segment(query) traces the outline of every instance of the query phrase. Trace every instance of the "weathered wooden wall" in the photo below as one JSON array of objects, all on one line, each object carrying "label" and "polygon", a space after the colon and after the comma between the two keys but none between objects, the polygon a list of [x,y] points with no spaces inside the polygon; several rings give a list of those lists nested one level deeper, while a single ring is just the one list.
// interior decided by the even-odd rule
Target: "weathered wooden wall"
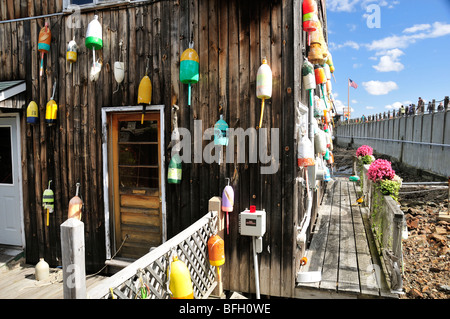
[{"label": "weathered wooden wall", "polygon": [[[224,288],[246,292],[255,291],[251,239],[238,235],[238,213],[252,205],[266,209],[268,216],[264,250],[260,255],[261,294],[291,297],[298,263],[294,229],[303,215],[303,191],[294,181],[300,173],[296,167],[296,155],[294,135],[294,107],[298,100],[305,101],[306,95],[301,86],[300,68],[305,41],[301,26],[301,0],[252,1],[206,0],[148,2],[140,5],[127,4],[117,7],[96,11],[103,28],[104,46],[100,56],[104,64],[99,80],[93,84],[88,78],[92,55],[84,45],[86,27],[95,15],[93,11],[81,12],[81,28],[67,28],[68,15],[0,24],[0,80],[27,79],[27,101],[35,100],[40,108],[40,125],[30,126],[22,115],[22,152],[27,260],[34,263],[42,256],[52,264],[60,264],[59,225],[65,220],[69,200],[75,193],[75,184],[80,181],[85,208],[83,220],[86,226],[86,265],[91,272],[103,267],[105,256],[103,193],[101,141],[101,107],[136,105],[138,85],[145,71],[147,57],[150,63],[149,72],[153,87],[152,104],[165,104],[165,146],[169,145],[171,128],[171,106],[174,102],[181,107],[178,116],[179,126],[190,129],[193,137],[194,119],[202,120],[203,130],[213,126],[221,113],[230,127],[245,129],[258,126],[261,101],[256,98],[256,74],[263,57],[267,57],[273,73],[273,96],[265,103],[264,128],[279,128],[280,162],[277,174],[260,175],[261,164],[244,163],[224,164],[183,164],[183,179],[180,185],[167,185],[167,221],[169,238],[205,214],[211,196],[221,196],[228,176],[234,188],[236,203],[230,217],[230,234],[225,237],[227,260],[224,269]],[[187,86],[179,82],[179,59],[192,37],[200,59],[200,82],[192,86],[192,107],[187,107]],[[45,21],[50,23],[52,34],[51,53],[45,56],[45,76],[39,77],[40,56],[37,47],[38,34]],[[53,179],[56,207],[49,227],[45,227],[40,199],[49,179]],[[51,95],[54,81],[58,82],[56,98],[59,107],[57,124],[50,128],[44,122],[45,106]],[[125,78],[118,91],[112,71],[113,63],[119,59],[119,41],[123,41],[122,59],[125,63]],[[69,74],[65,57],[67,44],[74,36],[79,46],[78,60]],[[16,16],[16,11],[10,14],[9,1],[1,1],[1,18]],[[34,7],[34,15],[50,11]],[[21,17],[25,12],[25,1],[20,1]],[[166,156],[166,166],[171,156]]]}]

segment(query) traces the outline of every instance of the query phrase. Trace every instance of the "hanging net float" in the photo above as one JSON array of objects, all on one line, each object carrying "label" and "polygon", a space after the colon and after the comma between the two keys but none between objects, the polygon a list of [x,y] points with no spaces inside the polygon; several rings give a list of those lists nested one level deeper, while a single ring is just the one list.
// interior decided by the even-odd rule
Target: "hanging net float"
[{"label": "hanging net float", "polygon": [[168,183],[173,184],[179,184],[181,183],[182,175],[182,163],[181,158],[177,153],[172,156],[172,157],[169,163],[168,172]]},{"label": "hanging net float", "polygon": [[302,71],[303,83],[305,90],[314,90],[316,87],[316,83],[314,67],[305,57],[302,67]]},{"label": "hanging net float", "polygon": [[192,286],[192,282],[189,270],[184,262],[178,259],[178,256],[174,255],[168,271],[169,285],[169,289],[172,295],[171,299],[194,299],[194,294]]},{"label": "hanging net float", "polygon": [[303,12],[302,23],[303,29],[308,35],[308,47],[310,44],[310,39],[311,33],[317,30],[317,23],[318,19],[317,12],[317,4],[315,0],[304,0],[302,6],[302,14]]},{"label": "hanging net float", "polygon": [[98,77],[101,70],[101,63],[97,62],[95,56],[95,50],[101,50],[103,46],[102,35],[102,27],[98,19],[98,15],[94,15],[94,18],[88,25],[85,42],[86,47],[93,52],[93,63],[91,69],[91,73],[90,75],[91,81],[97,81]]},{"label": "hanging net float", "polygon": [[309,138],[305,135],[303,135],[298,145],[298,156],[297,154],[298,162],[298,167],[302,168],[315,165],[314,152],[314,148],[312,143]]},{"label": "hanging net float", "polygon": [[234,201],[234,192],[233,188],[229,184],[230,181],[228,177],[228,185],[224,188],[222,196],[222,211],[223,211],[227,213],[227,234],[229,234],[229,218],[228,213],[233,211]]},{"label": "hanging net float", "polygon": [[27,123],[32,124],[37,124],[39,123],[38,112],[38,107],[36,103],[37,102],[31,101],[28,106],[27,109]]},{"label": "hanging net float", "polygon": [[261,113],[260,117],[259,128],[261,128],[264,114],[265,99],[270,99],[272,95],[272,73],[271,69],[267,63],[267,59],[264,57],[262,61],[262,65],[259,68],[257,72],[256,85],[256,94],[258,98],[262,100],[261,109]]},{"label": "hanging net float", "polygon": [[75,41],[75,39],[74,39],[70,41],[69,41],[66,54],[66,60],[69,62],[70,66],[69,72],[71,73],[72,71],[72,64],[76,62],[77,60],[77,45]]},{"label": "hanging net float", "polygon": [[184,84],[188,84],[188,106],[192,105],[191,104],[191,85],[197,83],[199,80],[199,57],[197,52],[193,49],[194,43],[190,41],[189,48],[184,51],[181,56],[180,61],[180,81]]},{"label": "hanging net float", "polygon": [[40,76],[44,75],[43,74],[43,66],[44,54],[49,52],[50,48],[51,38],[51,32],[47,22],[46,22],[44,27],[40,30],[38,41],[38,51],[41,52]]}]

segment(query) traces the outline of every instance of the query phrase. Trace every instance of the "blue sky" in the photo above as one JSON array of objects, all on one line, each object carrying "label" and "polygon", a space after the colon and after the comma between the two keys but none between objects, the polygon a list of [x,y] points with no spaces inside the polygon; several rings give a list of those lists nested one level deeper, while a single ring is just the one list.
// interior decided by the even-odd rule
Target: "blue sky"
[{"label": "blue sky", "polygon": [[329,50],[332,55],[335,68],[334,74],[336,81],[332,80],[333,90],[338,111],[348,106],[348,77],[358,84],[358,89],[350,88],[350,105],[352,109],[352,118],[398,109],[402,105],[416,104],[419,96],[427,102],[433,99],[439,101],[450,95],[450,0],[327,0],[327,14]]}]

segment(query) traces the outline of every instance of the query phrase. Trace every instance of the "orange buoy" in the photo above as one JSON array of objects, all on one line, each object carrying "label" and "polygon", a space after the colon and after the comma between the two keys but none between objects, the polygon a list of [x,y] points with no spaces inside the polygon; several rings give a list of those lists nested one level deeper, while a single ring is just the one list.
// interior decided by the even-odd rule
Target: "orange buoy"
[{"label": "orange buoy", "polygon": [[41,57],[40,76],[44,75],[43,74],[43,65],[44,53],[48,53],[50,49],[51,37],[51,32],[47,22],[46,22],[44,27],[40,30],[38,41],[38,51],[41,52]]},{"label": "orange buoy", "polygon": [[82,199],[79,196],[79,191],[80,183],[77,183],[76,194],[69,202],[68,215],[68,219],[71,218],[75,218],[79,220],[81,220],[82,211],[83,203]]},{"label": "orange buoy", "polygon": [[208,241],[208,249],[209,261],[212,266],[220,266],[224,264],[225,262],[224,241],[220,236],[216,234],[216,235],[210,237]]}]

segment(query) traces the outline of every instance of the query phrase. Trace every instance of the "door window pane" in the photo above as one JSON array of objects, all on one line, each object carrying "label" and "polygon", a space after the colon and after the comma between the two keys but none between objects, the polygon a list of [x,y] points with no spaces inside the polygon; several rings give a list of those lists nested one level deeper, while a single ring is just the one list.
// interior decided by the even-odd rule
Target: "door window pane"
[{"label": "door window pane", "polygon": [[159,175],[158,168],[129,167],[119,167],[120,189],[129,188],[159,188]]},{"label": "door window pane", "polygon": [[153,166],[158,165],[158,144],[119,144],[119,165],[124,165]]},{"label": "door window pane", "polygon": [[12,158],[11,143],[11,127],[0,127],[0,184],[13,184]]},{"label": "door window pane", "polygon": [[122,142],[158,142],[158,126],[157,121],[145,121],[141,125],[141,121],[119,121],[119,143]]}]

